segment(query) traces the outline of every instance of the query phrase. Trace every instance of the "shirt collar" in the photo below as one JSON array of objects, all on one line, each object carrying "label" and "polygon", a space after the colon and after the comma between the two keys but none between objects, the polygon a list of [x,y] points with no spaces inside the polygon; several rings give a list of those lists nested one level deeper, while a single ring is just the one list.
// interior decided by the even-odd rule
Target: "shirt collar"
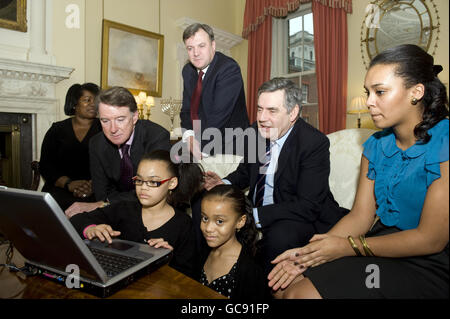
[{"label": "shirt collar", "polygon": [[[128,151],[130,154],[131,150],[131,146],[134,138],[135,128],[133,128],[132,134],[131,134],[129,139],[124,143],[128,145],[129,145],[129,149]],[[123,145],[121,145],[119,146],[118,147],[120,152],[123,152],[121,151],[121,147]]]},{"label": "shirt collar", "polygon": [[[203,72],[203,77],[204,77],[206,73],[209,68],[210,64],[209,65],[205,67],[205,68],[201,70]],[[201,71],[199,70],[197,70],[197,74]]]},{"label": "shirt collar", "polygon": [[426,144],[422,143],[423,142],[418,141],[413,145],[404,151],[397,146],[396,141],[395,135],[392,129],[389,129],[390,133],[387,137],[382,139],[381,142],[383,153],[388,157],[393,157],[396,153],[401,152],[402,155],[405,155],[410,158],[414,158],[418,157],[423,154],[426,150]]},{"label": "shirt collar", "polygon": [[294,126],[292,126],[284,135],[272,143],[279,145],[278,146],[280,150],[282,148],[284,144],[291,132]]}]

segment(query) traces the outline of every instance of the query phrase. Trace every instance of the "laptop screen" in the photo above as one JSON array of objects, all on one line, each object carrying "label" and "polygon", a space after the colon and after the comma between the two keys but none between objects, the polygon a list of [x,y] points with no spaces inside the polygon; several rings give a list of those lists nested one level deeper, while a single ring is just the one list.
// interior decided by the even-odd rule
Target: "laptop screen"
[{"label": "laptop screen", "polygon": [[52,196],[47,193],[8,188],[0,186],[0,231],[20,252],[29,262],[40,265],[49,266],[64,272],[68,265],[75,264],[79,267],[81,276],[102,281],[106,280],[106,275]]}]

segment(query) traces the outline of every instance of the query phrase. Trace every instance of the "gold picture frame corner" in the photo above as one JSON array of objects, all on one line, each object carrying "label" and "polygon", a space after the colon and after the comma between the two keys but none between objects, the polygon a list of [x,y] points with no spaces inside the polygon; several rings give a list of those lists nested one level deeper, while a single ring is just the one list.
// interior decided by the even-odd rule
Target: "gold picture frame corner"
[{"label": "gold picture frame corner", "polygon": [[[112,86],[109,82],[110,76],[108,72],[110,52],[110,29],[115,29],[131,34],[127,38],[128,40],[133,37],[140,40],[139,38],[157,40],[157,56],[150,56],[148,62],[155,62],[151,59],[156,59],[156,64],[157,70],[155,78],[150,79],[155,82],[155,90],[150,87],[142,87],[138,88],[131,85],[125,81],[119,85],[128,89],[133,95],[137,95],[141,91],[146,92],[148,96],[158,97],[162,97],[162,78],[163,74],[162,70],[163,66],[164,42],[164,36],[150,31],[123,24],[109,20],[103,18],[102,29],[101,79],[101,85],[102,89],[106,89]],[[133,51],[133,43],[131,43],[130,51]],[[127,72],[131,73],[135,70],[123,70]]]},{"label": "gold picture frame corner", "polygon": [[14,0],[16,3],[16,16],[15,20],[11,20],[3,18],[0,15],[0,28],[3,28],[21,32],[26,32],[28,31],[27,22],[26,11],[27,13],[27,1],[25,0]]}]

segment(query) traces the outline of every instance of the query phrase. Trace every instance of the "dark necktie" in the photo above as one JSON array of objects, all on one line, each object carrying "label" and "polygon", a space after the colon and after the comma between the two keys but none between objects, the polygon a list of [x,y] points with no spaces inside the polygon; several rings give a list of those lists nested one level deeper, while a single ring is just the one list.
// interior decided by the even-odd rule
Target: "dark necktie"
[{"label": "dark necktie", "polygon": [[202,83],[203,71],[198,72],[198,78],[196,87],[193,94],[191,98],[190,108],[191,114],[191,119],[192,121],[197,120],[199,119],[198,115],[198,111],[199,107],[201,94],[202,90]]},{"label": "dark necktie", "polygon": [[271,148],[272,146],[270,142],[267,142],[266,147],[266,151],[264,159],[259,168],[259,174],[258,174],[256,186],[255,191],[255,196],[254,207],[258,207],[262,206],[264,197],[265,186],[266,178],[266,173],[268,168],[270,164],[271,154]]},{"label": "dark necktie", "polygon": [[126,144],[121,145],[122,157],[120,165],[121,176],[120,177],[120,184],[122,191],[129,191],[133,189],[134,187],[132,182],[133,172],[133,167],[131,159],[128,152],[130,145]]}]

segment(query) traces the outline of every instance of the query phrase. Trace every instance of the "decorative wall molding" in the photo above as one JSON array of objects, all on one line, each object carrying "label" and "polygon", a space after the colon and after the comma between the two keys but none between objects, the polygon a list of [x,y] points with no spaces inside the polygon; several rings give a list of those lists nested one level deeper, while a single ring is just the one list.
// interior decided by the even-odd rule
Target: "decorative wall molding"
[{"label": "decorative wall molding", "polygon": [[40,153],[40,147],[46,132],[53,122],[59,118],[59,101],[55,96],[55,87],[57,83],[65,79],[69,78],[74,69],[52,65],[0,58],[0,117],[2,112],[13,113],[21,113],[32,114],[33,123],[32,131],[33,151],[32,149],[33,159],[39,159]]},{"label": "decorative wall molding", "polygon": [[46,64],[56,64],[56,60],[52,52],[53,15],[52,9],[53,5],[53,0],[29,0],[27,3],[27,16],[28,28],[27,32],[19,32],[12,30],[0,29],[0,58],[14,59]]},{"label": "decorative wall molding", "polygon": [[9,78],[21,80],[27,80],[43,82],[50,83],[57,83],[64,79],[68,78],[73,70],[73,68],[63,67],[52,65],[43,64],[24,61],[7,59],[0,58],[0,78]]}]

